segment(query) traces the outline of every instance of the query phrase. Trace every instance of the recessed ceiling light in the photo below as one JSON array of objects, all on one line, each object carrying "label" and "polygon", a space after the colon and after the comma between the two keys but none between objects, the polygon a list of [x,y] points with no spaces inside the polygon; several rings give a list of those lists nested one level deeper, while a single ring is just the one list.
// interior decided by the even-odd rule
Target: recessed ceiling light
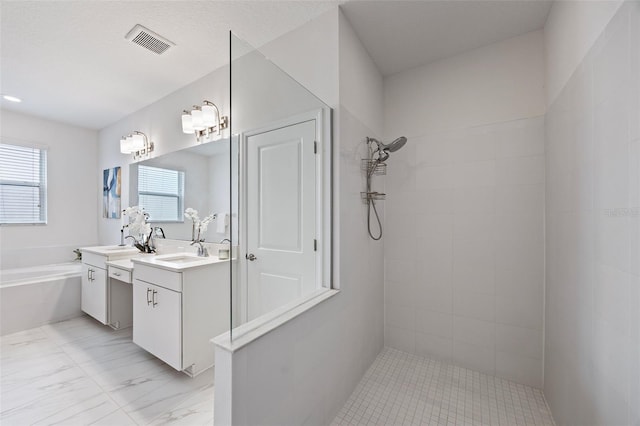
[{"label": "recessed ceiling light", "polygon": [[11,102],[15,102],[18,103],[23,101],[19,98],[14,96],[8,95],[2,95],[3,99],[4,99]]}]

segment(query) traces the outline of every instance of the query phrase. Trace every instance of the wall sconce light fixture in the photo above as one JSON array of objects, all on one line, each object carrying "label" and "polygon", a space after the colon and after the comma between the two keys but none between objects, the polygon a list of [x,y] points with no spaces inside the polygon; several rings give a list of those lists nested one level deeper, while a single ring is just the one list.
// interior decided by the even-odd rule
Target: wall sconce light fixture
[{"label": "wall sconce light fixture", "polygon": [[217,106],[210,101],[204,100],[201,106],[194,105],[192,111],[184,110],[182,114],[182,129],[185,134],[195,134],[197,142],[200,142],[202,138],[206,139],[215,134],[216,138],[221,137],[221,130],[228,128],[228,116],[220,116],[220,112]]},{"label": "wall sconce light fixture", "polygon": [[122,137],[120,141],[120,152],[126,154],[133,154],[134,159],[140,158],[144,155],[148,154],[154,150],[154,143],[148,139],[148,137],[143,132],[135,131],[126,137]]}]

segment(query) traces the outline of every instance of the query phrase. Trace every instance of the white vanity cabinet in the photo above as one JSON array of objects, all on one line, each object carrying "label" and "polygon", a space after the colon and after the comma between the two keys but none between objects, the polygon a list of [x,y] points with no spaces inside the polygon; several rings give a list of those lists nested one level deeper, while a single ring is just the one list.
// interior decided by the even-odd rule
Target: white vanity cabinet
[{"label": "white vanity cabinet", "polygon": [[109,311],[110,304],[109,295],[109,282],[107,261],[121,259],[131,257],[138,254],[138,250],[130,247],[108,246],[102,247],[90,247],[82,248],[82,272],[81,295],[81,310],[102,323],[106,325],[110,324]]},{"label": "white vanity cabinet", "polygon": [[[107,324],[107,311],[106,307],[107,299],[107,276],[104,267],[104,260],[100,261],[99,257],[94,258],[93,256],[83,255],[81,294],[81,310],[104,324]],[[100,263],[102,267],[95,265]]]},{"label": "white vanity cabinet", "polygon": [[176,369],[193,377],[214,365],[214,349],[209,340],[229,329],[230,314],[229,301],[229,261],[218,261],[217,258],[196,258],[191,264],[187,263],[163,262],[161,255],[154,259],[134,259],[133,280],[133,342]]},{"label": "white vanity cabinet", "polygon": [[134,308],[134,322],[133,339],[135,343],[164,361],[177,370],[183,370],[182,357],[182,293],[137,280],[133,288]]}]

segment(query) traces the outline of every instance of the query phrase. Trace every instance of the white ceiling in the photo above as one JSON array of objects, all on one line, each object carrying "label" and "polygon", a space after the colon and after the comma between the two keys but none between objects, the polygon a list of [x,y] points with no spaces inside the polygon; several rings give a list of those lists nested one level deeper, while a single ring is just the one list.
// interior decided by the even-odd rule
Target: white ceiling
[{"label": "white ceiling", "polygon": [[[88,128],[100,129],[188,84],[229,62],[229,29],[254,46],[260,46],[316,17],[335,5],[335,1],[64,1],[4,1],[0,3],[1,10],[0,49],[0,92],[22,98],[22,103],[16,105],[2,99],[2,107]],[[140,24],[172,41],[177,46],[160,55],[150,52],[123,38],[135,24]]]},{"label": "white ceiling", "polygon": [[480,0],[458,1],[393,1],[351,2],[342,5],[344,12],[382,74],[386,76],[515,36],[542,28],[553,2],[544,0],[506,0],[492,1]]},{"label": "white ceiling", "polygon": [[[318,16],[338,4],[342,4],[347,17],[382,73],[387,75],[543,27],[551,2],[538,0],[487,1],[482,0],[410,1],[307,0],[287,1],[262,0],[244,1],[4,1],[0,2],[0,93],[19,96],[24,102],[16,104],[2,100],[1,107],[87,128],[100,129],[192,82],[228,62],[230,29],[253,46],[260,46]],[[156,55],[125,40],[124,35],[136,24],[141,24],[174,42],[176,46],[162,55]]]}]

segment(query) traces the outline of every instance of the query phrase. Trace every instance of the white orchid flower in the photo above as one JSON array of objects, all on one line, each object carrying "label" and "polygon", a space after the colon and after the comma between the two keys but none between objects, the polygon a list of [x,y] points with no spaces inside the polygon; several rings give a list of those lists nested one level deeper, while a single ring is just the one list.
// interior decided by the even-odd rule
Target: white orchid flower
[{"label": "white orchid flower", "polygon": [[185,216],[190,219],[195,223],[195,222],[199,221],[198,211],[192,208],[187,208],[185,211]]},{"label": "white orchid flower", "polygon": [[139,210],[138,206],[134,206],[132,207],[128,207],[124,210],[124,214],[125,214],[130,217],[137,215]]}]

